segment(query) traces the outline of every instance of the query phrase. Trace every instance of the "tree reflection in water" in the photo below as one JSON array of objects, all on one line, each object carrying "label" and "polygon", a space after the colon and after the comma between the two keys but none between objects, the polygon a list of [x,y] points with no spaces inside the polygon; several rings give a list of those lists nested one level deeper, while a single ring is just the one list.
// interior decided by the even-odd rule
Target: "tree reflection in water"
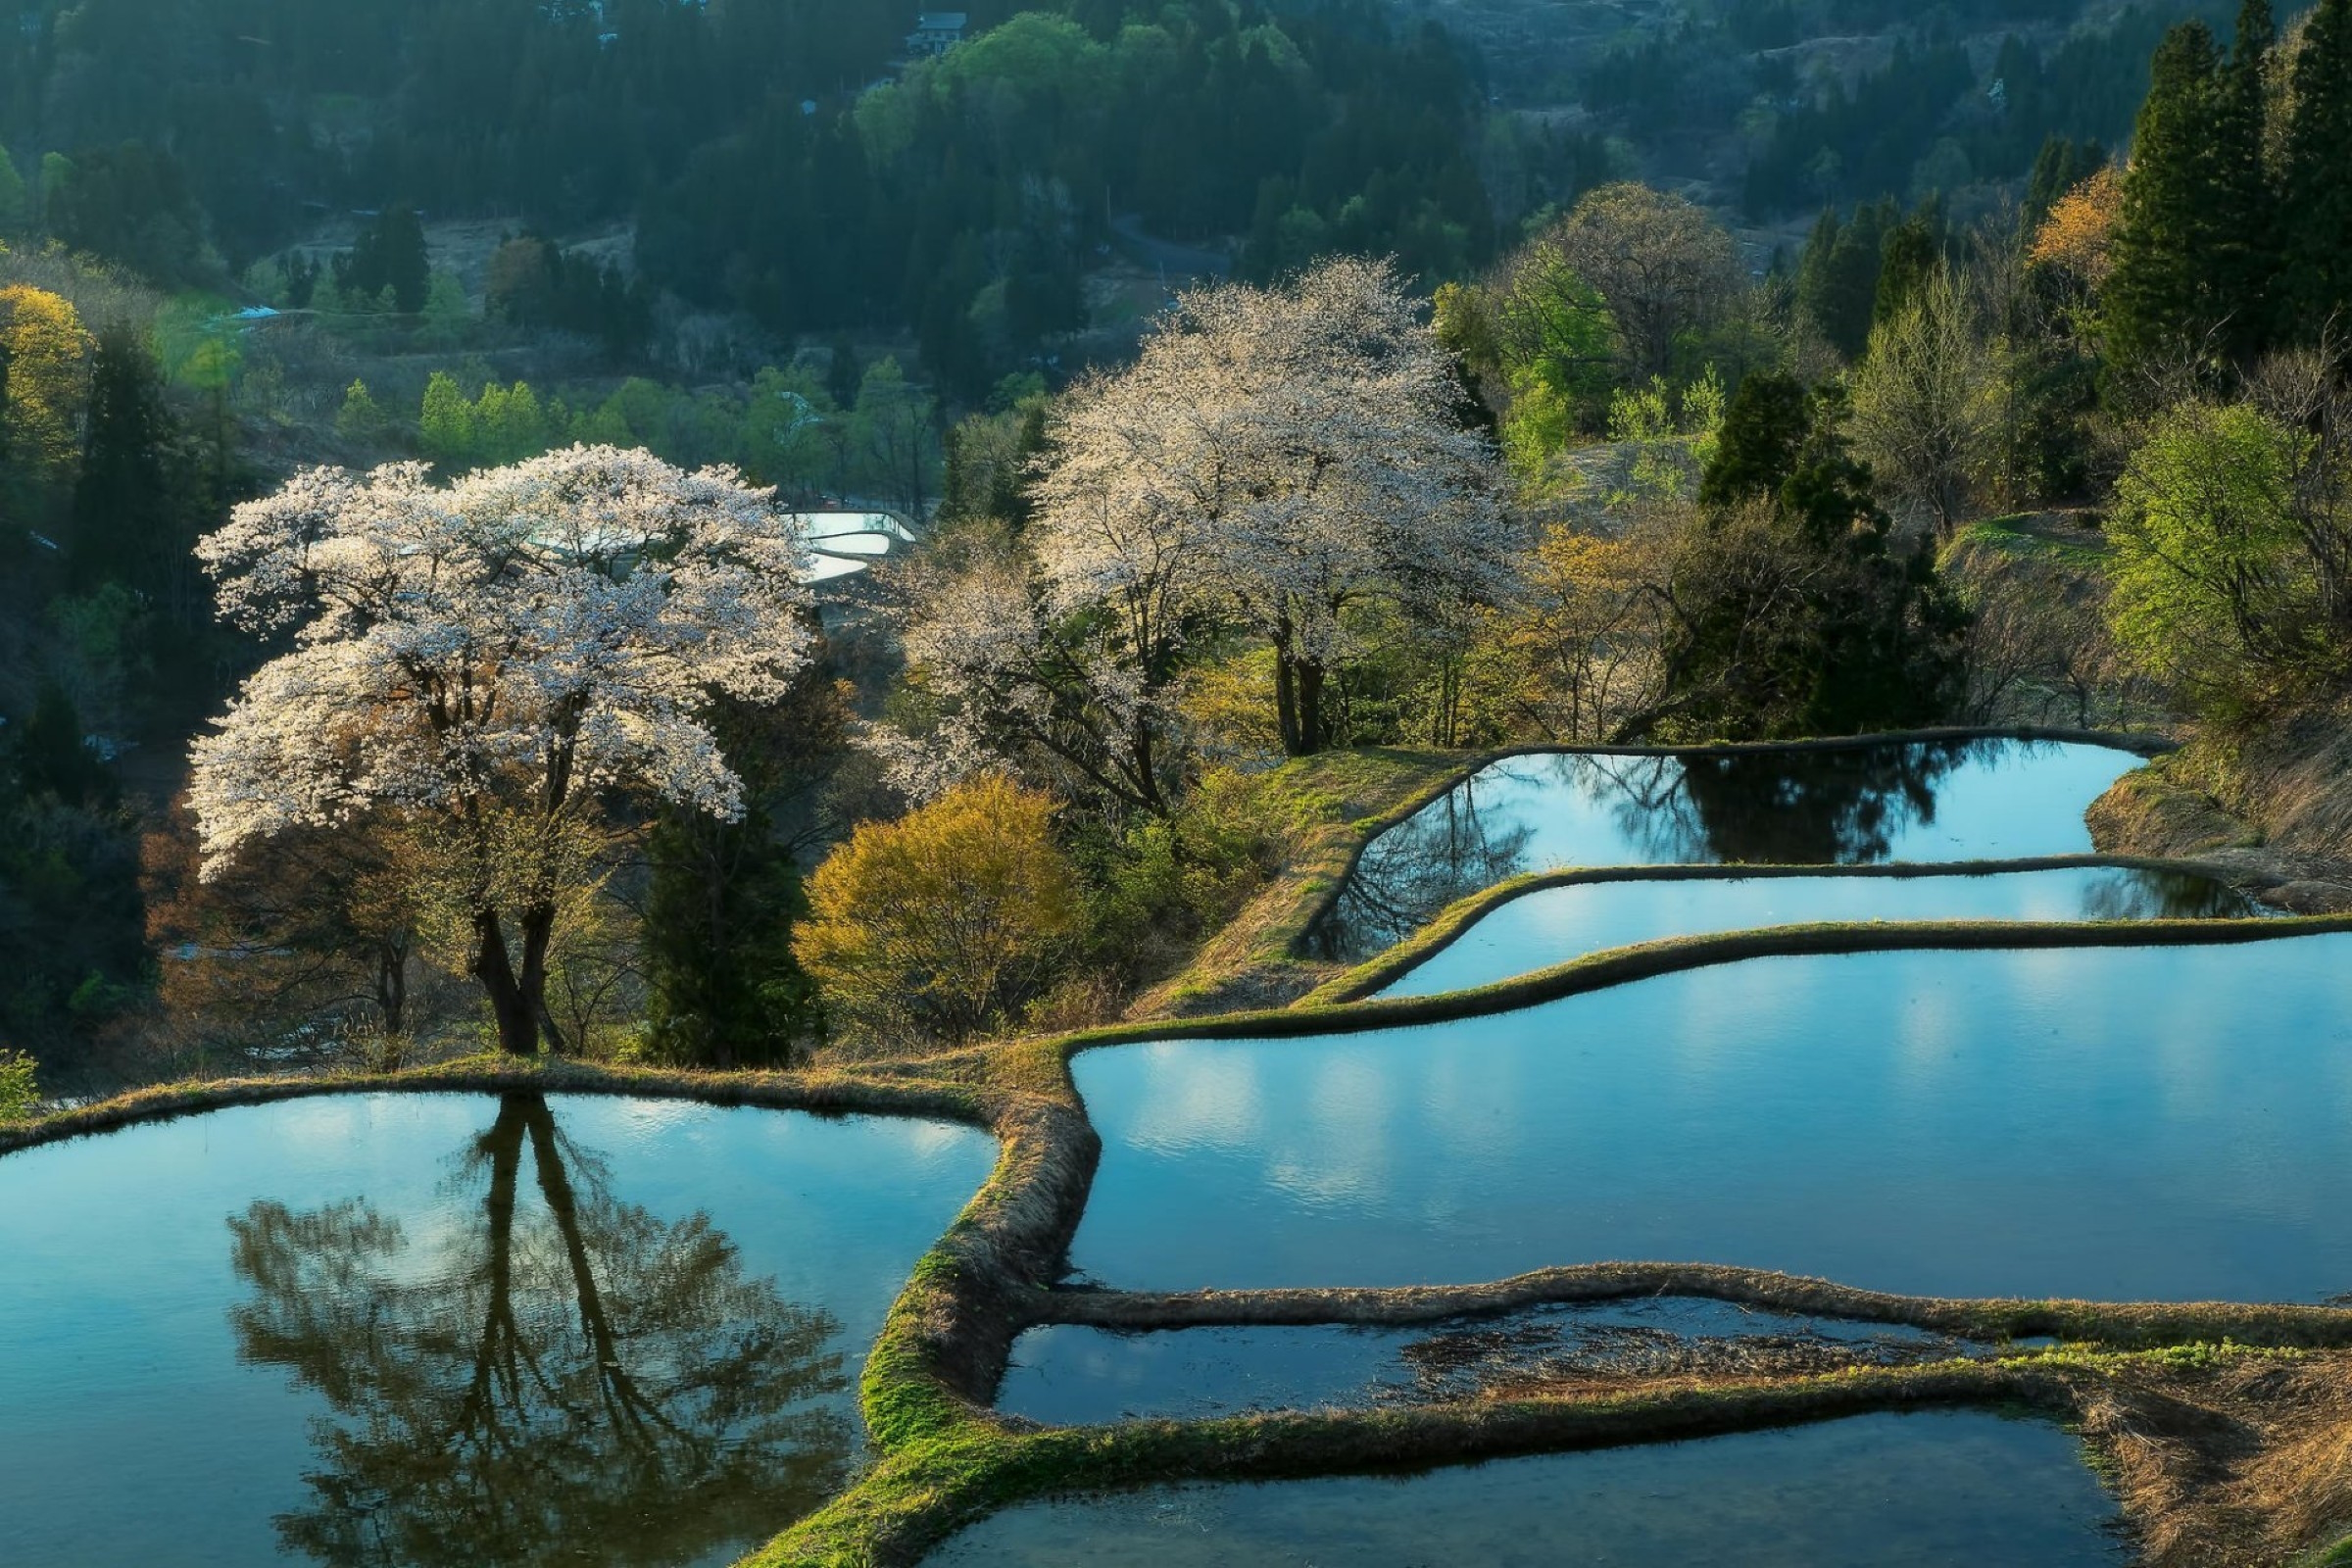
[{"label": "tree reflection in water", "polygon": [[1308,932],[1309,949],[1328,960],[1358,962],[1418,931],[1449,905],[1520,872],[1533,830],[1499,810],[1481,810],[1475,774],[1413,816],[1378,836],[1364,851],[1331,909]]},{"label": "tree reflection in water", "polygon": [[[1520,872],[1568,864],[1856,864],[1886,859],[1901,833],[1934,823],[1937,783],[1962,763],[2013,743],[1935,742],[1787,752],[1683,757],[1584,754],[1524,758],[1482,771],[1369,845],[1332,909],[1310,934],[1310,949],[1328,960],[1358,962],[1420,930],[1449,905]],[[1599,808],[1608,828],[1564,859],[1555,845],[1532,854],[1546,798],[1581,799]]]},{"label": "tree reflection in water", "polygon": [[[268,1200],[231,1219],[233,1266],[253,1298],[229,1312],[244,1362],[281,1367],[323,1397],[333,1413],[314,1422],[313,1504],[276,1520],[283,1548],[334,1565],[672,1564],[726,1557],[814,1507],[846,1478],[855,1433],[833,1398],[847,1388],[830,1314],[783,1300],[769,1281],[747,1278],[733,1243],[703,1214],[668,1222],[612,1197],[600,1161],[565,1139],[542,1096],[504,1095],[494,1123],[461,1157],[454,1188],[487,1187],[471,1222],[453,1205],[451,1233],[413,1237],[362,1199],[300,1214]],[[540,1202],[519,1195],[526,1149]]]},{"label": "tree reflection in water", "polygon": [[2175,871],[2119,869],[2097,878],[2085,891],[2083,905],[2084,918],[2109,921],[2165,919],[2244,918],[2260,912],[2252,901],[2228,884],[2205,876]]},{"label": "tree reflection in water", "polygon": [[1640,787],[1627,780],[1619,819],[1628,838],[1647,846],[1652,860],[1669,863],[1856,864],[1886,860],[1898,833],[1934,822],[1936,784],[1986,743],[1937,742],[1836,749],[1799,753],[1742,753],[1690,759],[1599,760],[1614,762],[1637,760],[1647,777]]}]

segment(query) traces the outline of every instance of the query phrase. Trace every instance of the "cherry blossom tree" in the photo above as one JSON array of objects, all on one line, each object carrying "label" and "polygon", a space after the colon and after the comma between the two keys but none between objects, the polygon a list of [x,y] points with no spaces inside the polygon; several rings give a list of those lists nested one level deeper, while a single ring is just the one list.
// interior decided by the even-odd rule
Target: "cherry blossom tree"
[{"label": "cherry blossom tree", "polygon": [[1452,419],[1453,385],[1446,356],[1386,264],[1344,259],[1322,266],[1284,289],[1218,289],[1185,299],[1156,344],[1197,391],[1180,416],[1188,435],[1168,487],[1200,497],[1209,583],[1242,622],[1274,647],[1279,731],[1294,756],[1320,750],[1330,739],[1323,700],[1329,677],[1355,649],[1347,612],[1358,601],[1385,596],[1415,619],[1441,615],[1465,600],[1492,604],[1513,592],[1520,529],[1498,505],[1496,473],[1488,442]]},{"label": "cherry blossom tree", "polygon": [[292,633],[293,647],[252,675],[213,731],[194,742],[192,797],[209,875],[219,875],[247,846],[298,827],[334,826],[382,808],[411,820],[438,870],[437,897],[491,1005],[503,1050],[519,1055],[565,1046],[547,1002],[549,949],[560,921],[596,878],[596,846],[614,829],[610,808],[626,797],[681,805],[727,819],[741,811],[741,787],[702,713],[713,696],[773,702],[807,659],[811,638],[796,574],[805,553],[770,491],[748,489],[731,469],[685,473],[643,453],[576,448],[434,487],[423,465],[392,465],[363,475],[323,467],[299,474],[274,496],[243,506],[198,548],[226,619],[255,634]]},{"label": "cherry blossom tree", "polygon": [[1027,566],[998,557],[966,567],[919,595],[907,645],[919,673],[990,751],[1023,739],[1076,767],[1105,794],[1156,810],[1164,800],[1175,684],[1203,639],[1228,629],[1252,633],[1273,645],[1281,738],[1294,755],[1328,745],[1327,681],[1355,651],[1350,610],[1377,597],[1421,619],[1508,596],[1520,532],[1498,505],[1493,451],[1451,418],[1455,389],[1446,355],[1386,264],[1343,259],[1277,288],[1228,286],[1184,295],[1124,372],[1081,381],[1056,410],[1022,541]]}]

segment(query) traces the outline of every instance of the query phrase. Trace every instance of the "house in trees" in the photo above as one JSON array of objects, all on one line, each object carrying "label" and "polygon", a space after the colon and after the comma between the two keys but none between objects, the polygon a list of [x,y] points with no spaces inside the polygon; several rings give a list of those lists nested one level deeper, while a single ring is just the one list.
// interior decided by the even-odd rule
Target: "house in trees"
[{"label": "house in trees", "polygon": [[967,23],[967,14],[959,12],[925,12],[918,15],[914,30],[906,37],[906,46],[910,57],[935,56],[942,55],[963,38]]}]

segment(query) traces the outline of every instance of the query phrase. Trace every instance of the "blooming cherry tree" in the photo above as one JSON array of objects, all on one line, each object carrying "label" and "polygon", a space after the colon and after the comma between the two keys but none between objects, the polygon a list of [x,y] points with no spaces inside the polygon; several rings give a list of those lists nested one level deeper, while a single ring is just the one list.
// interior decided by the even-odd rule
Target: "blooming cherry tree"
[{"label": "blooming cherry tree", "polygon": [[731,817],[741,811],[741,787],[701,712],[714,694],[757,702],[778,699],[808,655],[808,596],[795,577],[806,557],[789,518],[729,469],[685,473],[643,453],[580,447],[434,487],[423,465],[392,465],[361,476],[333,468],[305,471],[272,497],[245,505],[198,547],[225,618],[255,634],[292,633],[293,647],[248,678],[226,714],[194,743],[192,794],[209,875],[219,873],[248,845],[297,826],[334,825],[380,807],[410,817],[443,852],[453,906],[508,1053],[564,1046],[545,1002],[550,943],[612,801],[629,795]]},{"label": "blooming cherry tree", "polygon": [[1492,450],[1450,418],[1455,391],[1444,353],[1387,265],[1343,259],[1277,289],[1229,286],[1185,295],[1125,371],[1079,382],[1058,406],[1021,544],[1030,561],[1000,552],[919,591],[906,641],[919,676],[954,705],[959,728],[996,754],[1043,752],[1127,804],[1161,808],[1176,679],[1203,636],[1241,628],[1273,644],[1281,736],[1293,753],[1314,752],[1330,739],[1323,698],[1329,673],[1353,654],[1349,607],[1385,597],[1414,618],[1431,619],[1513,593],[1521,532],[1498,505]]},{"label": "blooming cherry tree", "polygon": [[1345,612],[1361,599],[1388,597],[1414,618],[1436,618],[1463,603],[1499,603],[1515,592],[1522,530],[1497,503],[1497,475],[1488,443],[1452,419],[1453,384],[1444,352],[1386,264],[1341,259],[1309,271],[1286,289],[1220,289],[1188,297],[1159,343],[1190,368],[1198,440],[1186,454],[1180,481],[1204,499],[1209,582],[1246,624],[1274,645],[1278,718],[1285,747],[1295,755],[1317,751],[1330,740],[1322,700],[1329,674],[1354,650]]}]

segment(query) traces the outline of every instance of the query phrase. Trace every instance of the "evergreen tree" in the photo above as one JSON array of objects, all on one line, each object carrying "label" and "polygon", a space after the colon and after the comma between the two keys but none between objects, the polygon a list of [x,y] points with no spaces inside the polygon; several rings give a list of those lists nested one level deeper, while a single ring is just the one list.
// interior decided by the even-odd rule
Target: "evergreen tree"
[{"label": "evergreen tree", "polygon": [[791,1065],[821,1036],[822,1018],[813,984],[793,956],[793,931],[808,911],[802,876],[781,817],[802,807],[847,745],[848,710],[820,664],[780,703],[763,709],[724,703],[712,714],[724,752],[744,781],[745,810],[733,823],[684,808],[663,813],[648,838],[649,879],[642,944],[649,987],[649,1048],[660,1059],[701,1065]]},{"label": "evergreen tree", "polygon": [[398,207],[384,212],[359,235],[352,250],[337,258],[335,267],[338,285],[346,292],[372,300],[389,290],[395,309],[407,315],[421,312],[430,296],[431,278],[426,243],[419,217],[412,208]]},{"label": "evergreen tree", "polygon": [[2298,335],[2310,338],[2352,314],[2352,0],[2321,0],[2307,26],[2293,69],[2293,109],[2287,131],[2284,161],[2285,294]]},{"label": "evergreen tree", "polygon": [[428,379],[419,413],[419,442],[428,457],[452,472],[473,463],[481,440],[474,404],[465,396],[454,377],[446,371],[434,371]]},{"label": "evergreen tree", "polygon": [[2030,175],[2024,213],[2026,230],[2037,229],[2052,208],[2068,193],[2108,163],[2108,150],[2095,139],[2081,141],[2055,135],[2045,138]]},{"label": "evergreen tree", "polygon": [[1884,237],[1897,220],[1891,203],[1876,203],[1858,208],[1851,221],[1840,224],[1833,212],[1817,224],[1798,269],[1796,305],[1822,336],[1848,358],[1858,358],[1865,349],[1873,318],[1882,265]]},{"label": "evergreen tree", "polygon": [[2225,315],[2224,336],[2234,360],[2248,362],[2271,342],[2278,318],[2277,293],[2280,264],[2278,242],[2278,205],[2266,159],[2267,97],[2265,73],[2278,33],[2269,0],[2243,0],[2232,50],[2220,74],[2212,130],[2216,185],[2217,251],[2215,284],[2218,305]]},{"label": "evergreen tree", "polygon": [[0,147],[0,235],[22,233],[29,222],[30,211],[26,186],[12,158],[4,147]]},{"label": "evergreen tree", "polygon": [[2153,58],[2151,88],[2138,119],[2114,247],[2114,268],[2106,293],[2107,345],[2112,363],[2127,366],[2180,354],[2202,359],[2214,345],[2229,308],[2221,296],[2225,211],[2215,122],[2221,90],[2216,43],[2208,26],[2193,20],[2170,30]]},{"label": "evergreen tree", "polygon": [[1875,289],[1872,325],[1883,325],[1899,318],[1943,264],[1940,225],[1936,213],[1926,207],[1887,231],[1881,245],[1881,266]]},{"label": "evergreen tree", "polygon": [[1958,641],[1966,616],[1936,578],[1928,553],[1892,549],[1888,519],[1873,503],[1871,470],[1852,456],[1843,438],[1844,406],[1832,389],[1812,394],[1784,372],[1750,374],[1727,409],[1715,456],[1701,477],[1701,514],[1678,548],[1668,594],[1674,612],[1666,646],[1667,695],[1662,712],[1680,732],[1721,738],[1851,733],[1930,722],[1947,713],[1959,671]]},{"label": "evergreen tree", "polygon": [[1809,395],[1797,378],[1781,371],[1759,371],[1744,378],[1726,409],[1713,459],[1703,472],[1697,498],[1704,507],[1721,510],[1750,499],[1773,497],[1796,467],[1798,457],[1812,429],[1812,410]]},{"label": "evergreen tree", "polygon": [[115,785],[105,765],[84,743],[80,718],[71,698],[55,683],[42,684],[34,709],[16,737],[13,760],[17,785],[25,797],[48,795],[69,806],[112,805]]},{"label": "evergreen tree", "polygon": [[94,350],[80,466],[73,498],[69,565],[74,583],[85,589],[107,580],[119,581],[143,595],[175,625],[190,626],[197,622],[199,595],[188,554],[193,535],[175,483],[177,428],[166,404],[159,369],[144,344],[128,327],[118,324],[101,332]]},{"label": "evergreen tree", "polygon": [[355,379],[347,389],[345,399],[335,420],[336,431],[344,440],[359,444],[368,444],[381,440],[388,432],[389,422],[363,379]]}]

